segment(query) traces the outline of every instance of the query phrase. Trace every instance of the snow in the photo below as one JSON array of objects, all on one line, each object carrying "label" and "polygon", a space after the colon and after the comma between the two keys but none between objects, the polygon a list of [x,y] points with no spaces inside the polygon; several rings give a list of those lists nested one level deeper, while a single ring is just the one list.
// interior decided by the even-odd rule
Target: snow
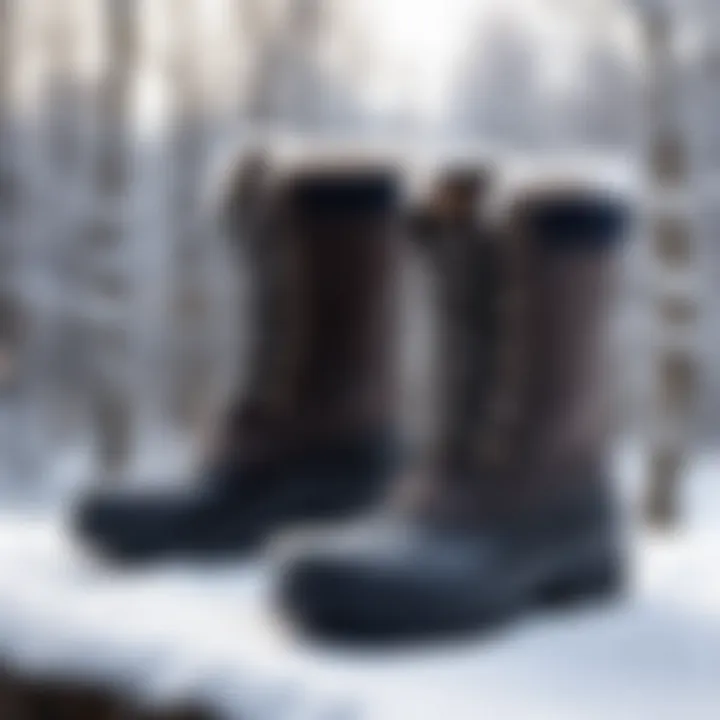
[{"label": "snow", "polygon": [[[715,476],[719,457],[698,457],[685,489],[687,523],[667,537],[634,530],[635,571],[630,597],[613,605],[529,618],[502,633],[457,644],[412,649],[358,650],[314,646],[295,637],[272,610],[268,597],[270,576],[263,562],[196,568],[173,565],[130,572],[109,571],[75,545],[65,530],[63,513],[56,509],[6,513],[0,524],[0,659],[28,676],[91,680],[132,695],[150,706],[191,699],[243,720],[417,720],[489,718],[493,720],[671,720],[715,720],[720,714],[720,580],[716,571],[720,554],[720,484]],[[621,461],[629,503],[638,487],[639,458],[628,455]]]}]

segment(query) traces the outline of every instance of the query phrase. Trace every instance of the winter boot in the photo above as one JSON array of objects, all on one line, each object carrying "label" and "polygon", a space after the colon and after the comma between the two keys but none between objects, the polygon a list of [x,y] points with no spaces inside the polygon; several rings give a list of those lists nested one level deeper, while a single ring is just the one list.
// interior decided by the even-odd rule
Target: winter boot
[{"label": "winter boot", "polygon": [[305,549],[293,548],[285,557],[279,581],[280,602],[303,630],[337,639],[394,640],[488,628],[520,610],[548,603],[611,594],[621,586],[623,564],[618,530],[606,469],[607,384],[602,371],[614,250],[626,227],[628,210],[624,201],[592,185],[547,183],[518,188],[506,198],[494,232],[440,232],[435,224],[439,312],[446,326],[443,336],[445,413],[437,431],[439,443],[426,469],[400,493],[402,505]]},{"label": "winter boot", "polygon": [[145,561],[174,556],[212,556],[241,553],[254,547],[272,532],[290,523],[351,516],[373,503],[394,463],[393,413],[394,391],[392,339],[396,218],[399,190],[392,164],[360,164],[332,159],[316,165],[301,163],[262,168],[254,161],[253,172],[266,172],[267,181],[253,183],[246,166],[228,179],[232,189],[226,197],[226,220],[250,266],[254,288],[252,313],[256,330],[246,387],[232,403],[216,446],[191,492],[154,495],[99,495],[83,501],[76,518],[78,533],[100,552],[117,560]]}]

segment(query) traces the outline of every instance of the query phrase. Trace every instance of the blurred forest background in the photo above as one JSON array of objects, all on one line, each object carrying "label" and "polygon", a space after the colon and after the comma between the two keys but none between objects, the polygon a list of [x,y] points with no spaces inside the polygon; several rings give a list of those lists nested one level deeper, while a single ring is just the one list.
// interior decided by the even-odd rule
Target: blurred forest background
[{"label": "blurred forest background", "polygon": [[[310,136],[408,142],[424,149],[451,144],[536,155],[562,153],[606,162],[642,179],[653,123],[665,123],[682,140],[688,172],[678,191],[661,202],[685,203],[692,236],[691,272],[684,279],[699,310],[693,336],[702,390],[692,423],[696,439],[714,444],[720,440],[720,309],[720,64],[720,4],[715,0],[666,3],[672,33],[659,75],[668,87],[661,110],[652,105],[645,33],[651,3],[615,0],[37,0],[0,0],[0,483],[8,488],[42,484],[52,476],[89,477],[98,466],[111,475],[150,465],[158,455],[186,461],[191,436],[228,388],[243,347],[242,289],[213,218],[208,190],[210,170],[234,142],[261,130]],[[617,374],[624,426],[629,432],[644,427],[656,335],[651,317],[658,284],[652,246],[642,225],[626,256],[617,320],[619,347]],[[404,356],[409,368],[404,395],[410,417],[425,401],[423,374],[427,324],[422,312],[422,280],[410,264],[408,272]]]}]

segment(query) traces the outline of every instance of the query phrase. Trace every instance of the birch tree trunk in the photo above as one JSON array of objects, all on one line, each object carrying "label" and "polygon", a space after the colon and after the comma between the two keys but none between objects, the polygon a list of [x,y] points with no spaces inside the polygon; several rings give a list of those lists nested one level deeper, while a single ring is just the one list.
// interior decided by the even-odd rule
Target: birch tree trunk
[{"label": "birch tree trunk", "polygon": [[47,69],[44,85],[43,140],[43,174],[44,244],[47,249],[47,299],[41,308],[45,338],[43,381],[46,403],[48,440],[53,454],[62,448],[74,431],[78,429],[78,392],[82,382],[77,373],[77,344],[73,267],[77,258],[76,238],[79,233],[81,203],[85,189],[82,185],[81,158],[83,126],[81,121],[83,110],[78,80],[77,51],[79,44],[79,20],[75,0],[56,0],[44,8],[43,52]]},{"label": "birch tree trunk", "polygon": [[679,518],[679,483],[687,459],[690,427],[698,383],[698,364],[692,340],[698,315],[697,280],[694,276],[695,249],[690,224],[688,201],[688,159],[678,111],[677,70],[673,46],[672,19],[670,13],[661,3],[642,15],[650,74],[650,103],[648,119],[651,128],[649,172],[653,186],[652,239],[656,281],[656,322],[660,325],[653,370],[656,387],[653,432],[646,502],[647,517],[654,524],[663,526],[674,524]]},{"label": "birch tree trunk", "polygon": [[13,3],[9,0],[0,0],[0,391],[10,385],[17,369],[17,348],[19,325],[16,291],[14,284],[14,271],[17,251],[14,225],[18,190],[17,177],[15,173],[13,113],[12,109],[13,39]]},{"label": "birch tree trunk", "polygon": [[289,18],[285,43],[288,48],[288,55],[285,75],[289,97],[289,106],[287,110],[292,126],[306,132],[320,131],[322,119],[326,114],[327,97],[324,92],[325,88],[318,59],[318,55],[327,17],[326,8],[323,0],[295,0],[288,5]]},{"label": "birch tree trunk", "polygon": [[238,34],[240,42],[252,42],[253,56],[244,101],[244,116],[253,131],[262,134],[278,121],[279,99],[282,84],[281,77],[283,61],[283,52],[282,43],[277,31],[272,25],[268,10],[270,4],[261,0],[248,0],[240,5],[241,10],[238,14]]},{"label": "birch tree trunk", "polygon": [[22,473],[18,462],[16,431],[18,427],[20,356],[22,337],[24,329],[20,309],[19,289],[17,285],[18,253],[17,221],[19,198],[19,180],[17,171],[15,145],[16,136],[12,100],[12,87],[14,68],[14,50],[13,33],[16,29],[13,0],[0,0],[0,472],[6,479],[11,477],[13,483],[21,481],[15,476]]},{"label": "birch tree trunk", "polygon": [[104,0],[102,7],[102,23],[105,46],[104,71],[100,79],[97,101],[98,131],[94,167],[96,181],[97,205],[88,239],[87,288],[88,292],[89,372],[91,414],[96,431],[95,444],[100,470],[110,479],[117,477],[125,465],[130,451],[132,424],[129,369],[129,347],[131,322],[129,298],[132,292],[127,231],[130,213],[129,193],[132,168],[130,134],[133,104],[133,80],[136,34],[136,0]]},{"label": "birch tree trunk", "polygon": [[172,116],[173,130],[171,166],[173,170],[170,211],[174,251],[172,282],[174,286],[172,307],[174,383],[174,417],[181,428],[196,431],[205,411],[210,393],[207,355],[210,347],[209,329],[207,239],[203,235],[202,215],[200,206],[207,148],[204,109],[204,91],[200,64],[199,25],[201,18],[199,5],[191,0],[184,0],[172,4],[171,24],[173,48],[171,62],[171,79],[174,97]]},{"label": "birch tree trunk", "polygon": [[245,104],[245,114],[252,128],[259,133],[282,126],[306,129],[316,126],[319,98],[316,86],[307,81],[318,79],[313,72],[316,51],[323,31],[327,14],[323,0],[284,0],[275,17],[271,17],[265,4],[256,0],[249,0],[240,16],[245,36],[254,37],[255,61]]}]

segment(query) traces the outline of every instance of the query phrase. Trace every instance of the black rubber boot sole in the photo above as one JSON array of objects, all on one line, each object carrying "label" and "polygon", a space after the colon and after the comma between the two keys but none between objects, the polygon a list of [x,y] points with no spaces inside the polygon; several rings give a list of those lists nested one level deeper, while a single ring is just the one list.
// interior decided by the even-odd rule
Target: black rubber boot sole
[{"label": "black rubber boot sole", "polygon": [[484,636],[507,628],[511,621],[539,612],[560,612],[583,606],[603,603],[622,596],[626,584],[625,574],[617,560],[613,559],[564,574],[530,583],[520,591],[509,591],[493,594],[483,593],[481,598],[443,596],[440,588],[434,602],[418,603],[418,598],[397,596],[383,598],[381,591],[373,595],[366,586],[356,585],[351,572],[343,578],[341,572],[330,578],[327,573],[308,570],[292,574],[283,581],[281,596],[282,611],[289,617],[302,635],[330,644],[377,645],[415,644],[450,639]]},{"label": "black rubber boot sole", "polygon": [[181,521],[174,521],[158,531],[149,523],[145,532],[133,527],[131,511],[127,512],[127,522],[120,523],[122,531],[105,528],[91,517],[83,519],[81,511],[75,522],[78,533],[87,543],[97,556],[118,566],[143,565],[174,559],[197,561],[222,560],[244,557],[253,552],[275,533],[297,524],[349,520],[376,505],[380,499],[389,479],[395,471],[395,464],[379,463],[370,465],[345,467],[330,466],[311,468],[295,473],[288,473],[288,479],[251,504],[231,496],[219,504],[217,512],[187,512]]}]

